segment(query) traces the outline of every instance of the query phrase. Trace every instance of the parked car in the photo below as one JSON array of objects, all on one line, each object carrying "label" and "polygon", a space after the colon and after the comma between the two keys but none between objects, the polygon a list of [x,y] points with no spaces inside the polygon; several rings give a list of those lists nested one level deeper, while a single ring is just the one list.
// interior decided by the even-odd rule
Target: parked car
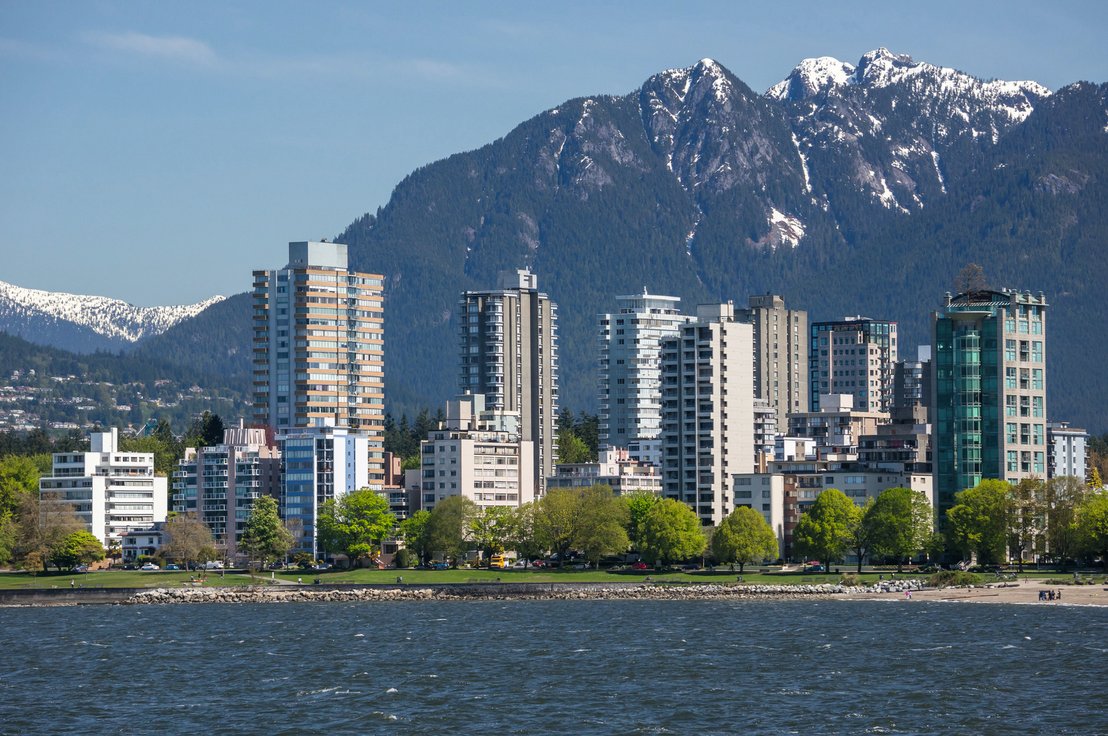
[{"label": "parked car", "polygon": [[449,569],[449,564],[443,561],[439,561],[433,563],[431,567],[436,570],[445,570]]},{"label": "parked car", "polygon": [[531,563],[533,567],[538,568],[543,568],[547,567],[547,563],[543,560],[536,560]]},{"label": "parked car", "polygon": [[813,573],[821,573],[826,571],[823,565],[818,563],[816,564],[810,564],[804,568],[804,572]]},{"label": "parked car", "polygon": [[75,573],[89,573],[89,566],[85,564],[79,564],[81,565],[74,566],[71,571]]},{"label": "parked car", "polygon": [[181,568],[176,564],[167,564],[165,569],[168,571],[179,571]]},{"label": "parked car", "polygon": [[203,564],[203,569],[210,570],[220,570],[224,569],[224,565],[222,561],[208,561]]},{"label": "parked car", "polygon": [[650,568],[645,562],[641,561],[637,561],[631,565],[631,568],[635,570],[645,570]]},{"label": "parked car", "polygon": [[143,571],[157,571],[161,568],[156,564],[148,562],[142,565],[139,569]]}]

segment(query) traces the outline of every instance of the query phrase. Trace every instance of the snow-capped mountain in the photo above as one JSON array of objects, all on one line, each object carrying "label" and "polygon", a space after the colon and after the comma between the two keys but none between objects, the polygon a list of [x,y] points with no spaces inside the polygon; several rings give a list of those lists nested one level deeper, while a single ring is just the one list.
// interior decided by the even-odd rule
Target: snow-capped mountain
[{"label": "snow-capped mountain", "polygon": [[[864,54],[856,66],[828,57],[805,59],[786,78],[766,91],[766,97],[786,104],[797,143],[797,151],[808,168],[844,175],[873,202],[902,214],[918,210],[945,191],[947,180],[961,175],[1008,130],[1027,119],[1038,103],[1050,96],[1050,90],[1033,81],[984,81],[957,70],[916,61],[909,56],[881,48]],[[825,192],[817,194],[819,204],[826,209],[835,205]]]},{"label": "snow-capped mountain", "polygon": [[182,321],[195,316],[210,306],[223,300],[221,295],[191,305],[146,307],[137,307],[120,300],[99,296],[81,295],[24,288],[0,281],[0,331],[19,336],[37,344],[48,345],[78,352],[126,349],[149,337],[161,334]]}]

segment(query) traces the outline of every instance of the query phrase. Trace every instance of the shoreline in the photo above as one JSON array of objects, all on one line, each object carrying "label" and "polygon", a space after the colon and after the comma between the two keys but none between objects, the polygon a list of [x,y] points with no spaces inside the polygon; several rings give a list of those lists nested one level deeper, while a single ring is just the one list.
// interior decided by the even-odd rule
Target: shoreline
[{"label": "shoreline", "polygon": [[[926,588],[920,580],[887,581],[871,587],[830,584],[807,585],[614,583],[443,583],[439,584],[250,586],[245,587],[73,590],[49,590],[0,593],[0,607],[108,605],[289,603],[312,602],[500,601],[553,600],[663,600],[688,601],[869,600],[906,603],[931,602],[1108,607],[1108,585],[1047,586],[1039,581],[944,588]],[[1039,590],[1063,591],[1060,599],[1043,601],[1038,600]]]}]

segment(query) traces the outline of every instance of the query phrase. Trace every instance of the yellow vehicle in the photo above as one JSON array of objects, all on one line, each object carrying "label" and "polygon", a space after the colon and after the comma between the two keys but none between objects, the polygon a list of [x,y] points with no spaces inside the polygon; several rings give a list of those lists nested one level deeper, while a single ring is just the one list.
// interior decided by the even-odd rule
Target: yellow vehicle
[{"label": "yellow vehicle", "polygon": [[503,554],[494,554],[490,556],[489,565],[489,569],[506,569],[509,565],[508,561]]}]

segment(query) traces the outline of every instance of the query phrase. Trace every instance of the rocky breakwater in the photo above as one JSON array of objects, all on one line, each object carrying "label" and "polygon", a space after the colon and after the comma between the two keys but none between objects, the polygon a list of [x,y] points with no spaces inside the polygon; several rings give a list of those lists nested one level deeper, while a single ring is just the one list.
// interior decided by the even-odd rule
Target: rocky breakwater
[{"label": "rocky breakwater", "polygon": [[674,585],[658,584],[460,584],[375,586],[332,588],[301,586],[225,588],[162,588],[139,592],[120,602],[124,604],[330,602],[456,600],[796,600],[835,596],[920,589],[919,581],[899,581],[884,581],[874,586],[845,586],[837,584],[803,585],[689,584]]}]

